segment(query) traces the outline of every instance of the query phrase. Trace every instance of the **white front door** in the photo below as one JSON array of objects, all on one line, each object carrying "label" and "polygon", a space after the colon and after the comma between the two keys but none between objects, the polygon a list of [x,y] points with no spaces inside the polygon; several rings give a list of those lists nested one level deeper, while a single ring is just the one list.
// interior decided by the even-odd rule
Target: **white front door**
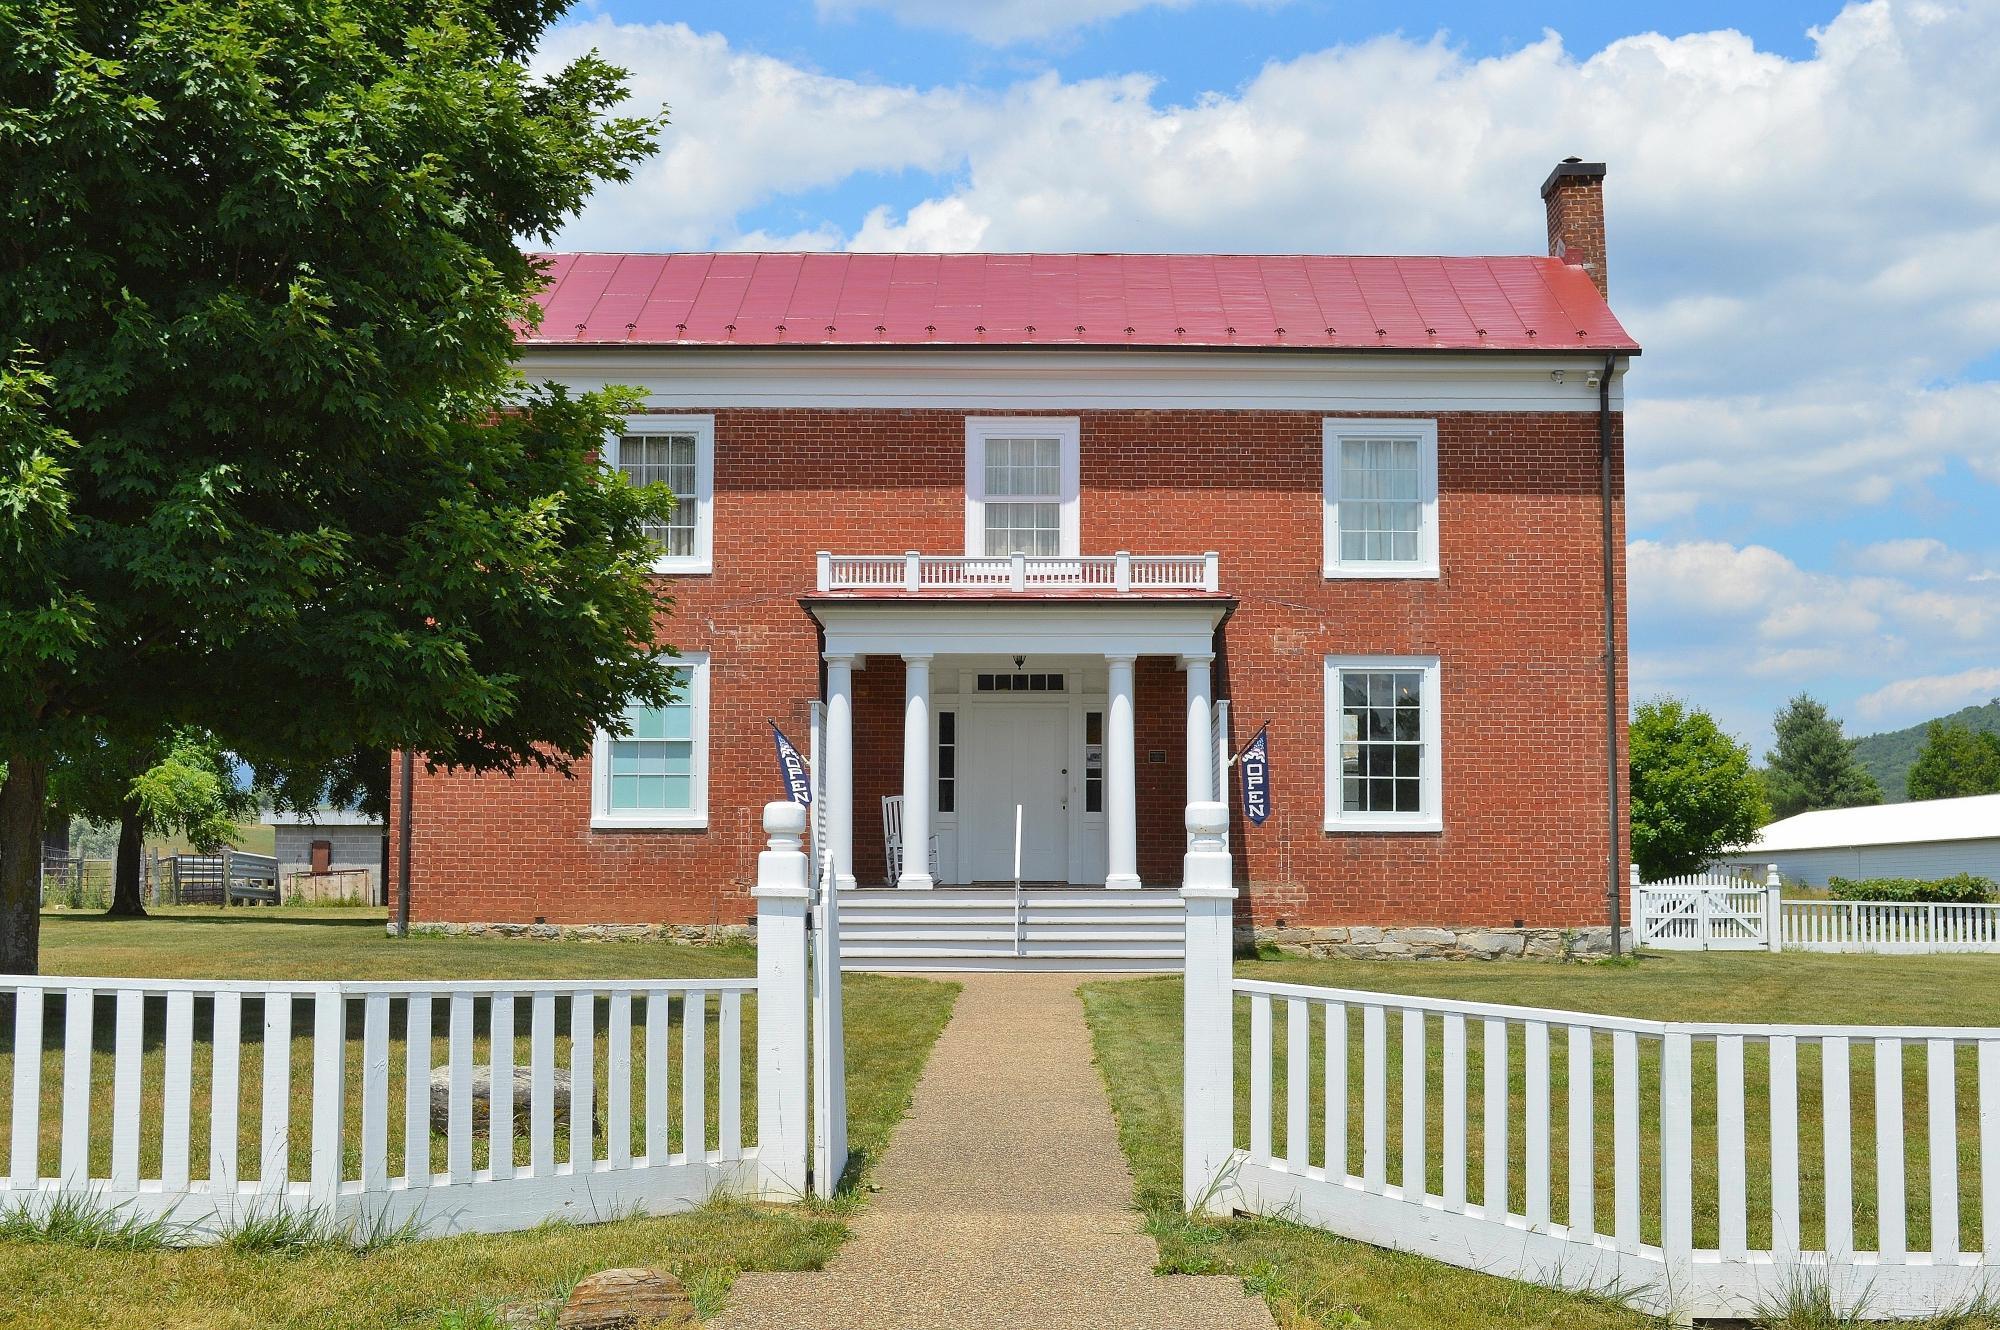
[{"label": "white front door", "polygon": [[958,809],[963,875],[967,881],[1006,881],[1012,879],[1016,805],[1022,810],[1021,873],[1023,881],[1058,882],[1068,880],[1068,765],[1071,709],[1066,702],[1053,704],[1010,699],[966,707],[959,723],[968,729],[957,755],[964,790]]}]

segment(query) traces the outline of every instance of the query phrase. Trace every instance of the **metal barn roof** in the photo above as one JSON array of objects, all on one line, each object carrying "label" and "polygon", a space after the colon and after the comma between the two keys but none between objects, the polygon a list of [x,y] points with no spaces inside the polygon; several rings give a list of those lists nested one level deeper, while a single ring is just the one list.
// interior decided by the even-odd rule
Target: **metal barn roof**
[{"label": "metal barn roof", "polygon": [[1767,825],[1745,851],[1784,851],[1861,846],[2000,838],[2000,794],[1813,811]]},{"label": "metal barn roof", "polygon": [[1300,255],[1104,254],[545,253],[551,282],[538,298],[544,314],[539,328],[522,334],[523,345],[667,345],[676,346],[1232,348],[1322,350],[1582,351],[1636,353],[1639,349],[1581,268],[1547,257],[1371,257]]}]

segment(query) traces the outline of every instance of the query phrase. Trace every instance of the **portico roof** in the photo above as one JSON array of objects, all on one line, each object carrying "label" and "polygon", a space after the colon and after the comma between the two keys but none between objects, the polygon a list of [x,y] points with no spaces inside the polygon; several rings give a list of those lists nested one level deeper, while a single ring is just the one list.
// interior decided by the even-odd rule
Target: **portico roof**
[{"label": "portico roof", "polygon": [[1239,603],[1233,597],[1212,595],[1010,595],[978,599],[968,597],[854,595],[845,594],[802,596],[800,604],[823,626],[826,656],[1000,654],[1058,654],[1127,657],[1146,655],[1205,656],[1214,651],[1214,634]]}]

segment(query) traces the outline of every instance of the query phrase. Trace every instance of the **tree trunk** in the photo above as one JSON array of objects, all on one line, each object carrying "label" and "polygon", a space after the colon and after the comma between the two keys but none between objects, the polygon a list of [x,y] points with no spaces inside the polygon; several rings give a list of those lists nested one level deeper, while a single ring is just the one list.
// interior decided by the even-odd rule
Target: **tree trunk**
[{"label": "tree trunk", "polygon": [[38,967],[39,919],[39,882],[44,832],[48,761],[16,753],[8,756],[6,779],[0,783],[0,973],[34,974]]},{"label": "tree trunk", "polygon": [[135,801],[128,801],[121,811],[120,835],[115,858],[113,898],[106,915],[121,917],[145,917],[141,872],[145,828],[143,815]]}]

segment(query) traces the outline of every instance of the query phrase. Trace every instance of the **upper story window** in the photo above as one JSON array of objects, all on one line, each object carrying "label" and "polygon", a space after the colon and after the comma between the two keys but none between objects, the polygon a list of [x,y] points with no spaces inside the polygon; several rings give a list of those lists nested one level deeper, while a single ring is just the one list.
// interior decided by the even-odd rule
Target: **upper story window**
[{"label": "upper story window", "polygon": [[593,826],[603,828],[698,828],[707,826],[707,764],[709,701],[709,659],[704,653],[683,653],[673,669],[677,684],[674,699],[664,706],[629,705],[624,712],[628,733],[619,736],[600,731],[593,755]]},{"label": "upper story window", "polygon": [[661,547],[653,571],[665,573],[707,573],[712,571],[712,524],[714,425],[713,416],[639,415],[627,417],[622,432],[607,443],[607,461],[636,485],[664,483],[676,494],[676,508],[665,523],[648,526],[647,533]]},{"label": "upper story window", "polygon": [[1437,478],[1437,433],[1435,421],[1327,419],[1323,431],[1324,571],[1327,577],[1434,577],[1438,575]]},{"label": "upper story window", "polygon": [[1328,657],[1326,661],[1327,809],[1325,826],[1328,831],[1441,831],[1440,667],[1436,657]]},{"label": "upper story window", "polygon": [[1058,556],[1079,554],[1079,424],[1076,418],[1006,418],[968,418],[966,468],[966,547],[968,555],[1007,556],[1017,552],[1033,556]]}]

